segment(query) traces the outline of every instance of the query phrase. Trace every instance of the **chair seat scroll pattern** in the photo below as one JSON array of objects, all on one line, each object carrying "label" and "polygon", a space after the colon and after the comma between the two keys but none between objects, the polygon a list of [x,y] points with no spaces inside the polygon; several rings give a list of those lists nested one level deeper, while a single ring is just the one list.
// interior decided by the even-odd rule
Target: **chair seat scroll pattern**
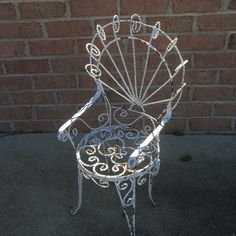
[{"label": "chair seat scroll pattern", "polygon": [[[76,151],[78,174],[78,201],[76,207],[71,211],[74,216],[79,210],[82,203],[82,190],[83,178],[91,180],[97,185],[103,188],[108,188],[111,184],[115,185],[123,211],[129,227],[130,235],[136,236],[135,216],[136,200],[136,188],[147,183],[148,187],[148,195],[152,204],[156,205],[152,195],[153,178],[158,174],[160,165],[160,151],[159,144],[161,131],[171,118],[172,112],[180,100],[185,84],[184,79],[187,60],[183,60],[182,56],[177,46],[177,38],[172,39],[162,29],[159,21],[152,25],[144,23],[139,15],[135,14],[128,19],[120,19],[116,14],[111,22],[103,26],[97,25],[95,34],[91,42],[86,44],[86,49],[89,55],[89,62],[85,67],[87,74],[95,80],[97,87],[97,92],[80,110],[59,129],[58,138],[62,141],[70,140]],[[98,127],[91,127],[82,116],[99,99],[104,105],[105,109],[98,117]],[[76,143],[75,138],[79,132],[74,125],[79,120],[91,130]]]}]

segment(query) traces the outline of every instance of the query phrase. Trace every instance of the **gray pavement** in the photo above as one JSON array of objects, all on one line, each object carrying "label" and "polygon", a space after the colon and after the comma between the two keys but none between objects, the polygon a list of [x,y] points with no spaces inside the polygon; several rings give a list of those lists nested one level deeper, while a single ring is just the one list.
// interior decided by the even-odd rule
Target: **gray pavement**
[{"label": "gray pavement", "polygon": [[[84,184],[84,195],[82,209],[76,216],[71,216],[69,211],[76,199],[76,165],[74,152],[70,145],[61,143],[57,140],[55,134],[26,134],[22,135],[0,137],[0,236],[39,236],[108,236],[129,235],[126,220],[122,216],[122,212],[119,201],[114,188],[102,189],[86,180]],[[137,192],[137,236],[146,236],[150,235],[163,236],[236,236],[236,136],[206,135],[184,136],[162,135],[161,140],[161,166],[159,174],[154,182],[153,194],[159,205],[155,208],[151,205],[147,195],[147,186],[140,187]],[[180,160],[184,155],[190,155],[191,159],[187,161]]]}]

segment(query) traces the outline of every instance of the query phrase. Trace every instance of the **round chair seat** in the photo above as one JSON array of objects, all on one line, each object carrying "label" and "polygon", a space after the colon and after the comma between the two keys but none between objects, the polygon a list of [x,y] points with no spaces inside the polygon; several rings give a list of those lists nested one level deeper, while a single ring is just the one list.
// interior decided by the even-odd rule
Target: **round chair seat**
[{"label": "round chair seat", "polygon": [[118,125],[114,126],[108,126],[97,129],[86,135],[83,138],[78,145],[76,154],[77,156],[78,162],[85,177],[98,179],[105,182],[114,181],[120,181],[146,174],[151,171],[159,165],[159,159],[158,155],[159,151],[159,142],[156,138],[148,145],[139,151],[139,163],[136,167],[132,169],[128,167],[128,158],[132,153],[145,139],[148,135],[148,132],[134,128]]}]

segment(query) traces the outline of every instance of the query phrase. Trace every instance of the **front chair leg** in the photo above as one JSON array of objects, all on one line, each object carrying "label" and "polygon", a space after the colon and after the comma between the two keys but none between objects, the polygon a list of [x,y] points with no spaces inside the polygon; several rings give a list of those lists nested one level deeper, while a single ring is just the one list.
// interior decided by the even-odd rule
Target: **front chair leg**
[{"label": "front chair leg", "polygon": [[126,218],[130,232],[130,234],[131,236],[135,236],[135,207],[136,195],[135,191],[136,185],[136,180],[134,179],[130,179],[128,180],[117,182],[115,183],[116,187],[120,200],[121,204],[123,208],[123,212]]},{"label": "front chair leg", "polygon": [[81,206],[82,202],[82,188],[83,174],[79,167],[78,168],[78,197],[77,204],[71,211],[71,215],[75,215],[77,213]]}]

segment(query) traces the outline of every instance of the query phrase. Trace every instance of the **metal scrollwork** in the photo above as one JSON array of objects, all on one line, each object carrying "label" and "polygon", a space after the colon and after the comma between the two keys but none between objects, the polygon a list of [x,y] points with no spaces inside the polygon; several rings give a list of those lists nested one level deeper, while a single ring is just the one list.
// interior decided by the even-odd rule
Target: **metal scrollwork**
[{"label": "metal scrollwork", "polygon": [[106,34],[103,27],[99,25],[98,24],[96,28],[99,38],[104,41],[106,40]]},{"label": "metal scrollwork", "polygon": [[96,65],[92,64],[87,64],[85,67],[86,70],[89,75],[94,78],[97,79],[97,76],[98,78],[101,74],[101,71]]},{"label": "metal scrollwork", "polygon": [[153,27],[151,35],[152,38],[155,39],[157,38],[160,32],[160,22],[159,21],[157,22],[156,23]]},{"label": "metal scrollwork", "polygon": [[86,49],[87,51],[91,56],[98,57],[100,56],[100,51],[97,46],[92,43],[87,43],[86,45]]},{"label": "metal scrollwork", "polygon": [[[135,180],[133,179],[131,179],[128,181],[117,182],[116,185],[118,191],[122,200],[122,204],[125,208],[126,207],[132,206],[134,199],[132,195],[133,195],[133,193],[135,185]],[[122,195],[123,191],[124,193],[122,197]]]},{"label": "metal scrollwork", "polygon": [[131,17],[131,28],[132,32],[136,33],[140,32],[142,26],[141,23],[141,17],[137,14],[133,14]]},{"label": "metal scrollwork", "polygon": [[138,185],[142,185],[146,183],[147,181],[148,175],[147,177],[145,172],[145,175],[140,175],[137,179],[137,183]]},{"label": "metal scrollwork", "polygon": [[118,33],[120,29],[120,21],[118,15],[114,15],[112,23],[112,26],[115,33]]},{"label": "metal scrollwork", "polygon": [[[127,163],[129,156],[135,149],[135,146],[131,143],[138,144],[146,138],[147,134],[144,132],[134,128],[130,128],[125,126],[116,125],[111,127],[104,127],[94,131],[87,135],[83,143],[80,143],[79,154],[79,161],[82,166],[88,170],[91,175],[98,175],[102,176],[104,175],[112,177],[119,177],[129,175],[133,172],[128,168]],[[140,151],[138,158],[138,164],[136,170],[142,171],[146,169],[153,161],[153,155],[155,156],[159,150],[155,141],[153,141],[148,145],[143,147]]]},{"label": "metal scrollwork", "polygon": [[58,140],[60,141],[65,142],[68,140],[68,137],[69,139],[67,131],[62,131],[64,132],[59,132],[57,138],[58,136]]}]

